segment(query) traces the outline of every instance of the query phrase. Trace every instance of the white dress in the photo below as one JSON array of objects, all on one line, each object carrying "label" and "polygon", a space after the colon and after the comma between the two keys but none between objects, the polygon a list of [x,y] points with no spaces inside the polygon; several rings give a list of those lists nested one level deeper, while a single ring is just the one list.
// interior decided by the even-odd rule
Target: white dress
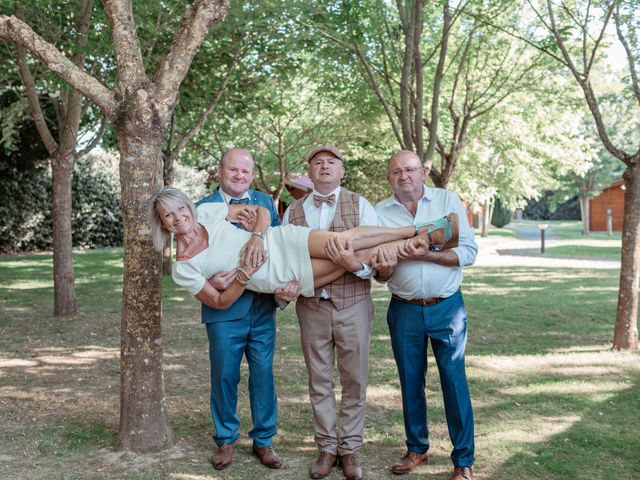
[{"label": "white dress", "polygon": [[[176,283],[189,291],[192,295],[196,295],[204,286],[205,281],[217,273],[234,269],[240,265],[239,253],[242,247],[251,237],[251,232],[237,228],[225,219],[229,210],[225,203],[204,203],[197,208],[198,221],[208,232],[208,247],[188,260],[176,261],[173,266],[173,278]],[[290,281],[297,280],[303,296],[312,297],[314,293],[313,275],[308,246],[308,239],[310,228],[289,225],[269,228],[266,234],[264,244],[268,260],[253,274],[247,286],[252,291],[264,293],[273,293],[276,288],[283,287]]]}]

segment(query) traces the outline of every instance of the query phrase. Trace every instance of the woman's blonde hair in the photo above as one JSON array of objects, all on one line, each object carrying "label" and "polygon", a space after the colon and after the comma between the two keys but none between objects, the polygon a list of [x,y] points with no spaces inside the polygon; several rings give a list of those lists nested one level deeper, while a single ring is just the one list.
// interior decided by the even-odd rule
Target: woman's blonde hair
[{"label": "woman's blonde hair", "polygon": [[162,251],[170,237],[170,233],[165,230],[157,210],[157,205],[160,204],[167,209],[175,208],[181,204],[186,205],[189,209],[193,218],[194,223],[197,223],[197,216],[196,207],[188,196],[180,190],[174,187],[164,187],[149,199],[149,215],[151,226],[151,235],[154,248],[158,251]]}]

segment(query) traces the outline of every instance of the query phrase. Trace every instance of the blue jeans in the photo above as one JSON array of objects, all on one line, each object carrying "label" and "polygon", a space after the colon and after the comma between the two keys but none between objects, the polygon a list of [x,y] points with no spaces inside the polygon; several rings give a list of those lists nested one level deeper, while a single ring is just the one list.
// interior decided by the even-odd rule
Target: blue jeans
[{"label": "blue jeans", "polygon": [[427,346],[430,338],[440,377],[448,429],[453,448],[451,459],[455,466],[464,467],[471,466],[474,461],[474,424],[472,406],[466,377],[464,355],[467,335],[466,322],[466,311],[461,292],[458,292],[437,304],[425,307],[392,299],[388,308],[387,317],[394,355],[398,370],[402,394],[404,423],[407,439],[406,443],[409,451],[424,453],[429,447],[427,409],[425,390],[425,383],[427,368]]},{"label": "blue jeans", "polygon": [[209,346],[209,352],[211,367],[211,391],[210,402],[212,418],[216,431],[214,439],[217,445],[235,442],[239,436],[240,421],[237,412],[238,385],[240,378],[240,368],[242,357],[246,355],[249,368],[249,390],[250,404],[253,428],[248,435],[259,449],[272,445],[272,437],[276,434],[277,408],[273,362],[275,343],[275,313],[272,300],[267,297],[256,297],[246,316],[236,320],[206,324]]}]

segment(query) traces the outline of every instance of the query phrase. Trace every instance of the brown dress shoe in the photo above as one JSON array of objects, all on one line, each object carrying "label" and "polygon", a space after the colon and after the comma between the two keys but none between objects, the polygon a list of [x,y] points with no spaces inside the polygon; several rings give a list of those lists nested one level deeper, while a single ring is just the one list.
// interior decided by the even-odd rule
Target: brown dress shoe
[{"label": "brown dress shoe", "polygon": [[228,467],[232,462],[233,453],[234,445],[225,443],[219,446],[217,452],[212,456],[211,461],[213,468],[217,470],[222,470]]},{"label": "brown dress shoe", "polygon": [[473,480],[473,471],[472,467],[454,467],[452,475],[450,480]]},{"label": "brown dress shoe", "polygon": [[391,469],[392,473],[397,474],[405,474],[411,472],[421,464],[428,462],[428,456],[427,452],[423,453],[419,453],[410,451],[407,451],[404,456],[392,465]]},{"label": "brown dress shoe", "polygon": [[321,479],[327,477],[331,472],[332,468],[336,463],[337,459],[337,455],[325,451],[321,451],[318,458],[311,467],[310,472],[310,477],[313,479]]},{"label": "brown dress shoe", "polygon": [[254,454],[258,457],[261,463],[266,467],[274,469],[278,469],[282,467],[282,463],[280,459],[276,453],[271,446],[269,446],[262,448],[257,448],[254,443],[252,450]]},{"label": "brown dress shoe", "polygon": [[348,480],[363,480],[363,473],[362,469],[359,464],[358,460],[355,454],[352,453],[339,456],[340,465],[342,466],[343,472],[344,477]]}]

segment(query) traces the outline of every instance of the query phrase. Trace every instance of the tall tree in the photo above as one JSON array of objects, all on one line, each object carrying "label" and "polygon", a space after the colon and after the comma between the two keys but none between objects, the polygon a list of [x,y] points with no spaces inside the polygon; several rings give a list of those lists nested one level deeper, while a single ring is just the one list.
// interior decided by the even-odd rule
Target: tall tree
[{"label": "tall tree", "polygon": [[117,69],[116,83],[111,89],[77,66],[52,44],[47,42],[16,16],[0,15],[0,37],[24,46],[49,69],[98,105],[115,126],[121,159],[121,196],[125,233],[123,300],[121,331],[121,393],[120,424],[117,448],[141,452],[161,449],[173,443],[174,438],[168,419],[165,403],[162,358],[161,325],[161,257],[154,250],[150,239],[147,200],[161,185],[162,145],[178,96],[178,90],[199,47],[213,26],[226,16],[227,0],[196,0],[188,4],[164,56],[152,74],[147,73],[134,18],[132,0],[106,0],[104,4],[111,32]]},{"label": "tall tree", "polygon": [[[52,173],[52,227],[54,302],[54,316],[68,316],[77,313],[72,247],[71,210],[72,210],[71,191],[73,168],[76,161],[91,150],[98,142],[104,130],[104,122],[100,127],[94,126],[97,132],[86,147],[78,149],[81,122],[89,106],[88,104],[83,105],[84,97],[81,93],[65,85],[56,85],[57,91],[41,91],[37,86],[37,80],[32,73],[27,57],[26,49],[18,43],[16,50],[19,75],[22,80],[34,122],[40,138],[50,157]],[[78,0],[76,7],[76,13],[73,17],[74,31],[67,31],[63,39],[59,39],[66,50],[75,52],[70,61],[80,68],[84,68],[86,49],[89,37],[89,20],[93,6],[93,0]],[[57,123],[57,127],[53,132],[49,127],[41,105],[42,96],[53,104]],[[16,5],[16,17],[24,19],[24,7]]]},{"label": "tall tree", "polygon": [[449,0],[427,3],[422,0],[397,0],[394,8],[386,2],[350,2],[337,6],[331,2],[330,12],[316,13],[324,21],[320,29],[325,37],[342,46],[360,65],[363,77],[384,108],[399,148],[415,151],[425,165],[431,167],[430,176],[436,186],[446,187],[453,176],[464,148],[467,144],[471,124],[490,112],[510,95],[519,90],[537,61],[524,44],[520,44],[492,27],[488,28],[477,18],[485,15],[500,19],[505,24],[512,25],[518,22],[517,5],[510,1],[487,3],[465,0],[453,7]]},{"label": "tall tree", "polygon": [[[640,281],[640,140],[636,134],[640,129],[639,115],[640,101],[640,82],[638,71],[640,67],[640,40],[637,35],[640,28],[640,11],[636,2],[613,0],[598,2],[590,0],[577,0],[564,3],[559,7],[550,0],[544,1],[542,8],[531,0],[527,1],[551,36],[540,41],[532,42],[567,68],[581,89],[596,126],[599,138],[608,152],[626,166],[623,176],[625,191],[620,283],[613,341],[614,348],[636,350],[638,346],[638,296]],[[606,100],[593,88],[597,62],[602,56],[606,38],[611,30],[615,32],[611,36],[617,39],[624,52],[628,69],[625,78],[627,82],[626,92],[618,97],[618,101],[627,103],[636,113],[634,118],[636,136],[615,142],[611,133],[612,129],[603,106]]]}]

